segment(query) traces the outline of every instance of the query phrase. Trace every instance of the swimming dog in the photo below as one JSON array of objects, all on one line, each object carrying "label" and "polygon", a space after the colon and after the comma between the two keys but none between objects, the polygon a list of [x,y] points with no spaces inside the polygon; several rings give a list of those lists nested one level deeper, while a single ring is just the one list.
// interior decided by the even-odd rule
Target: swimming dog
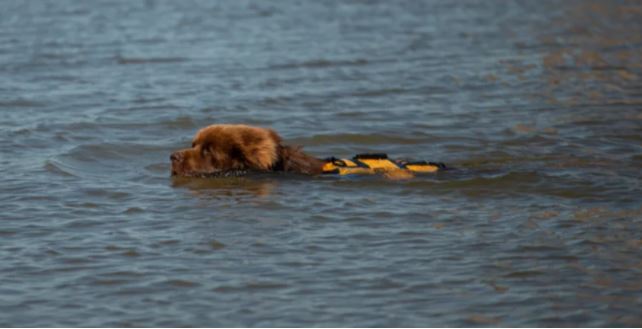
[{"label": "swimming dog", "polygon": [[412,162],[388,159],[385,154],[368,154],[358,155],[351,159],[328,158],[324,160],[319,159],[304,152],[301,147],[285,145],[279,135],[271,129],[238,124],[214,124],[199,130],[193,138],[191,148],[180,150],[170,154],[172,176],[190,176],[194,177],[239,175],[249,172],[287,172],[310,175],[317,175],[326,173],[347,174],[382,173],[388,178],[401,179],[414,177],[414,173],[421,172],[433,172],[447,168],[442,163],[422,162]]}]

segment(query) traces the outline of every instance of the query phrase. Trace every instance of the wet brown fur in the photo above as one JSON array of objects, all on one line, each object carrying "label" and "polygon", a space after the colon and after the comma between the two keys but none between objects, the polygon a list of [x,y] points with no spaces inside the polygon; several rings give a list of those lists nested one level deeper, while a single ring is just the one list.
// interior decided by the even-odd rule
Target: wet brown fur
[{"label": "wet brown fur", "polygon": [[170,157],[172,163],[171,170],[173,176],[200,176],[231,171],[258,171],[262,172],[281,171],[313,175],[322,173],[323,162],[303,152],[300,147],[294,147],[282,144],[282,140],[278,134],[270,129],[238,124],[219,124],[206,127],[198,131],[193,139],[191,148],[181,150],[173,153]]}]

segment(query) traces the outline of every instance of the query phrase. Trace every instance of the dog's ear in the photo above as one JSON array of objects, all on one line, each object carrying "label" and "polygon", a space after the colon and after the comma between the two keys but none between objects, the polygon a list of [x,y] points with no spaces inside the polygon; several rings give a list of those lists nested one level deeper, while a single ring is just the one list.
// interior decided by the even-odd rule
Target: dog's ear
[{"label": "dog's ear", "polygon": [[204,156],[211,154],[213,151],[214,144],[208,141],[205,141],[200,144],[195,144],[193,143],[194,146],[192,147],[198,147],[201,155]]},{"label": "dog's ear", "polygon": [[208,143],[208,136],[211,132],[211,126],[209,127],[203,128],[198,131],[195,135],[192,140],[192,145],[191,143],[192,148],[195,148],[203,145],[204,144]]},{"label": "dog's ear", "polygon": [[229,152],[230,156],[250,168],[261,171],[267,171],[272,170],[278,159],[277,149],[281,139],[275,131],[265,128],[253,128],[240,130],[234,139],[230,139]]}]

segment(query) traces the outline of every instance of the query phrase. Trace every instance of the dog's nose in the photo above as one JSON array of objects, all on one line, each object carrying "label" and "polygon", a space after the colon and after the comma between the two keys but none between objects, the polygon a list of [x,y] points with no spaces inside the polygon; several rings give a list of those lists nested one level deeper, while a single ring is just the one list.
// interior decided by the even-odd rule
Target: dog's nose
[{"label": "dog's nose", "polygon": [[173,162],[177,162],[182,160],[182,157],[180,153],[176,152],[170,155],[170,160]]}]

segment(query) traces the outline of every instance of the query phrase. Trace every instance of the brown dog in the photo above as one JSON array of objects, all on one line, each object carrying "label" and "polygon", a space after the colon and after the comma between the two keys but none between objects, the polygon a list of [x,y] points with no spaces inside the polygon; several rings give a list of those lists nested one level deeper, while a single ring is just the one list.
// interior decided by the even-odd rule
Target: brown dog
[{"label": "brown dog", "polygon": [[206,127],[198,131],[192,141],[192,147],[175,152],[170,156],[171,162],[171,172],[173,176],[197,176],[220,175],[250,171],[266,172],[273,171],[282,171],[314,175],[321,173],[324,162],[305,153],[298,147],[283,145],[280,137],[277,133],[269,129],[237,124],[218,124]]}]

